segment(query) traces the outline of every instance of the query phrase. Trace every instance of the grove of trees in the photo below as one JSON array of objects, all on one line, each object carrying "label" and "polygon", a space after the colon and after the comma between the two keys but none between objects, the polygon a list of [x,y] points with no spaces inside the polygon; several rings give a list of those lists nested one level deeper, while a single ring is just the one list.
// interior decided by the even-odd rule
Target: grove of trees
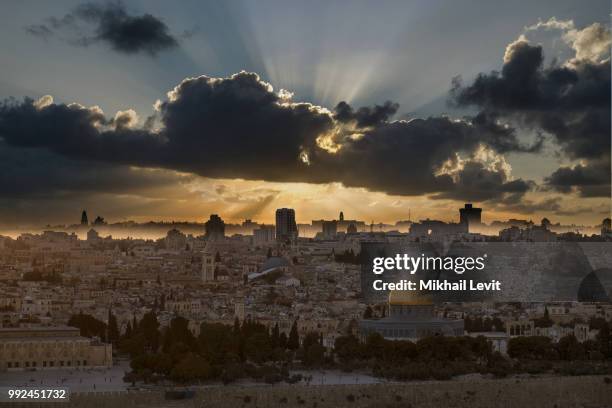
[{"label": "grove of trees", "polygon": [[[400,340],[386,340],[379,334],[371,334],[363,341],[351,334],[336,338],[333,353],[326,352],[321,333],[311,332],[300,338],[296,320],[287,335],[279,330],[278,324],[269,330],[265,325],[249,320],[228,325],[217,323],[203,323],[199,329],[199,335],[195,336],[190,329],[188,320],[182,317],[174,317],[167,328],[161,329],[155,313],[151,311],[138,320],[134,317],[120,336],[115,315],[109,310],[107,324],[89,315],[80,313],[72,316],[68,324],[79,328],[82,336],[97,337],[114,344],[117,351],[130,357],[132,370],[124,380],[131,382],[141,381],[154,382],[169,380],[180,383],[189,383],[208,380],[218,380],[228,383],[244,378],[251,378],[271,383],[282,381],[295,382],[299,377],[289,375],[289,369],[298,365],[304,368],[340,368],[346,371],[362,370],[381,377],[399,380],[449,379],[456,375],[478,373],[502,377],[515,373],[536,373],[553,372],[570,375],[612,373],[612,341],[609,324],[603,319],[590,319],[590,327],[599,331],[597,338],[580,343],[573,335],[564,336],[556,344],[547,337],[539,336],[510,338],[506,357],[493,350],[491,343],[483,337],[454,337],[436,336],[421,339],[415,342]],[[469,322],[474,331],[497,327],[499,321],[474,321]]]}]

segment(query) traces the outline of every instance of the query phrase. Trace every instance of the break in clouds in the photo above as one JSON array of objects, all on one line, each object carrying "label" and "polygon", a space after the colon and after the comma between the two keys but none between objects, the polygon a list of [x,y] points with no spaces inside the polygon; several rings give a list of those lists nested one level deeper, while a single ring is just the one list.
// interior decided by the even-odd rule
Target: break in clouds
[{"label": "break in clouds", "polygon": [[126,54],[146,53],[153,56],[161,51],[179,46],[177,38],[171,34],[165,23],[160,19],[150,14],[136,15],[130,15],[121,2],[113,3],[109,2],[104,4],[88,3],[80,5],[70,12],[62,17],[49,17],[43,23],[30,25],[25,28],[28,33],[46,39],[53,36],[57,36],[64,39],[71,44],[85,47],[100,42],[110,45],[114,50]]},{"label": "break in clouds", "polygon": [[[214,178],[318,183],[339,182],[346,186],[399,195],[425,195],[435,199],[486,201],[510,208],[529,208],[530,202],[523,197],[531,190],[548,190],[594,197],[610,196],[610,31],[596,23],[580,31],[572,26],[563,27],[564,39],[575,52],[570,60],[545,65],[543,47],[532,43],[523,35],[507,47],[500,72],[482,73],[467,84],[456,77],[449,94],[450,103],[477,108],[475,116],[458,119],[438,117],[393,120],[400,105],[389,101],[370,107],[353,107],[345,101],[330,109],[304,102],[296,102],[287,90],[276,91],[255,73],[241,72],[227,78],[198,77],[185,79],[155,104],[155,114],[142,122],[132,109],[109,117],[97,107],[55,103],[50,95],[39,99],[7,100],[0,105],[0,154],[9,158],[28,153],[28,165],[53,168],[27,180],[27,192],[22,181],[0,176],[0,189],[15,196],[31,195],[50,190],[92,190],[109,187],[104,181],[109,176],[131,188],[132,166],[169,169]],[[545,142],[553,144],[564,159],[581,161],[577,165],[559,167],[539,186],[533,181],[514,177],[505,156],[510,153],[540,153]],[[99,38],[126,52],[160,50],[150,45],[130,45],[105,37],[106,18],[104,8],[91,13]],[[520,129],[535,130],[539,137],[528,143],[519,138]],[[78,169],[79,178],[67,177],[61,166]],[[15,166],[15,158],[2,162],[2,175]],[[92,171],[103,180],[94,186],[85,181]],[[134,183],[155,184],[155,178],[139,175]],[[119,22],[132,19],[119,8]]]}]

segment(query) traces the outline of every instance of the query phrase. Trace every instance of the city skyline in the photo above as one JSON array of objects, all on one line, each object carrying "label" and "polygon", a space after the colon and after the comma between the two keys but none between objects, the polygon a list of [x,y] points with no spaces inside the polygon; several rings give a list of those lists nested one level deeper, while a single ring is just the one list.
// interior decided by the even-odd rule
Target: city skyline
[{"label": "city skyline", "polygon": [[[6,5],[0,50],[8,57],[0,72],[0,171],[9,176],[0,178],[0,230],[73,223],[75,208],[88,208],[114,222],[131,219],[137,222],[170,220],[203,221],[206,214],[220,213],[227,222],[255,219],[272,224],[274,208],[295,208],[298,222],[336,216],[339,207],[356,219],[386,223],[411,218],[453,220],[456,209],[466,201],[487,209],[484,222],[514,218],[538,220],[547,217],[563,224],[596,225],[610,215],[610,38],[609,3],[600,1],[585,9],[576,1],[537,1],[525,7],[493,6],[481,1],[470,5],[383,2],[378,8],[362,2],[346,8],[316,2],[300,11],[271,0],[259,8],[248,2],[210,3],[202,14],[198,3],[185,3],[180,11],[163,3],[59,2],[34,8],[24,3]],[[142,31],[129,29],[144,21]]]},{"label": "city skyline", "polygon": [[298,238],[336,239],[338,233],[359,235],[369,232],[387,232],[413,235],[442,234],[459,234],[468,239],[479,239],[498,236],[502,239],[534,239],[531,235],[535,232],[538,236],[537,240],[546,239],[556,239],[555,234],[562,234],[562,240],[590,239],[611,230],[609,216],[592,225],[564,224],[556,220],[545,217],[541,219],[501,219],[487,220],[487,209],[475,207],[472,203],[465,203],[463,207],[455,209],[455,216],[432,218],[412,218],[410,210],[407,218],[384,222],[354,218],[344,216],[344,211],[340,209],[335,217],[304,220],[300,219],[293,208],[279,208],[274,211],[276,218],[268,222],[257,219],[246,218],[234,223],[223,218],[223,214],[212,214],[197,221],[175,220],[148,221],[139,223],[132,220],[123,221],[108,220],[100,214],[89,214],[86,208],[80,212],[80,221],[66,224],[47,224],[28,229],[17,229],[0,231],[0,237],[4,236],[16,239],[20,236],[55,231],[69,232],[83,239],[99,238],[105,236],[120,239],[151,239],[156,240],[175,234],[183,236],[189,235],[215,241],[222,238],[237,235],[252,235],[255,241],[262,239],[267,241],[270,237],[286,241],[294,241]]},{"label": "city skyline", "polygon": [[[326,218],[322,217],[314,218],[308,220],[298,217],[295,209],[289,208],[278,208],[273,211],[275,215],[271,220],[263,219],[243,218],[235,222],[229,220],[229,224],[236,225],[240,225],[251,224],[264,226],[269,225],[277,225],[279,222],[279,212],[289,211],[293,214],[291,216],[298,225],[313,225],[318,222],[335,221],[344,222],[348,224],[352,222],[364,223],[369,226],[371,225],[376,226],[380,224],[389,225],[396,225],[400,223],[418,223],[424,221],[441,221],[447,223],[469,223],[470,215],[466,215],[475,211],[478,224],[489,224],[513,221],[522,221],[536,223],[546,220],[550,225],[563,225],[559,222],[553,222],[546,217],[539,220],[531,218],[525,219],[520,219],[512,218],[504,220],[500,219],[494,219],[486,220],[487,216],[486,210],[483,214],[483,209],[475,207],[473,203],[465,203],[463,208],[455,208],[456,213],[455,216],[445,214],[444,217],[432,218],[413,218],[410,209],[407,217],[397,219],[384,222],[380,220],[367,220],[355,218],[345,220],[344,211],[340,209],[336,212],[337,216]],[[65,224],[67,226],[71,226],[80,225],[85,227],[90,226],[114,224],[121,224],[124,220],[111,220],[108,222],[101,214],[96,214],[96,218],[89,223],[87,209],[83,209],[81,213],[81,220],[78,224],[77,222]],[[228,221],[221,214],[209,214],[210,218],[207,221],[206,216],[201,216],[202,220],[192,222],[187,220],[161,220],[156,222],[161,224],[168,223],[190,223],[206,225],[209,222],[214,221],[215,223]],[[601,226],[603,221],[592,225],[582,224],[582,226]],[[133,220],[128,220],[124,222],[136,222]],[[153,223],[157,221],[149,220],[148,222]],[[287,223],[281,219],[280,223]],[[607,216],[604,220],[609,219]]]}]

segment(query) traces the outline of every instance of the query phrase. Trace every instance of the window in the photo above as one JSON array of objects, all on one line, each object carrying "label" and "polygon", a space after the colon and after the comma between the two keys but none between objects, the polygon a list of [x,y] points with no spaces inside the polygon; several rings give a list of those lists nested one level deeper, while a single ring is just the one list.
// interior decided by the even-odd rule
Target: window
[{"label": "window", "polygon": [[7,368],[12,368],[13,365],[12,362],[8,362],[7,364]]},{"label": "window", "polygon": [[47,361],[45,361],[47,360],[43,361],[43,367],[47,367]]}]

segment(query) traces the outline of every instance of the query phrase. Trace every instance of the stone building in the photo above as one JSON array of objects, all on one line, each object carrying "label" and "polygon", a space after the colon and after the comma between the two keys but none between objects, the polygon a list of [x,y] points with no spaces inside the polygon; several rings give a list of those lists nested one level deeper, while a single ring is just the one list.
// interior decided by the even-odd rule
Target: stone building
[{"label": "stone building", "polygon": [[73,368],[112,367],[112,345],[104,343],[81,336],[78,328],[63,326],[55,327],[18,328],[0,328],[0,372],[10,370],[29,370]]},{"label": "stone building", "polygon": [[433,302],[428,295],[406,291],[389,291],[389,316],[381,319],[365,319],[359,322],[360,334],[364,339],[371,333],[380,333],[384,338],[392,340],[405,340],[416,341],[422,338],[439,335],[452,336],[464,336],[464,320],[440,318],[436,316]]}]

